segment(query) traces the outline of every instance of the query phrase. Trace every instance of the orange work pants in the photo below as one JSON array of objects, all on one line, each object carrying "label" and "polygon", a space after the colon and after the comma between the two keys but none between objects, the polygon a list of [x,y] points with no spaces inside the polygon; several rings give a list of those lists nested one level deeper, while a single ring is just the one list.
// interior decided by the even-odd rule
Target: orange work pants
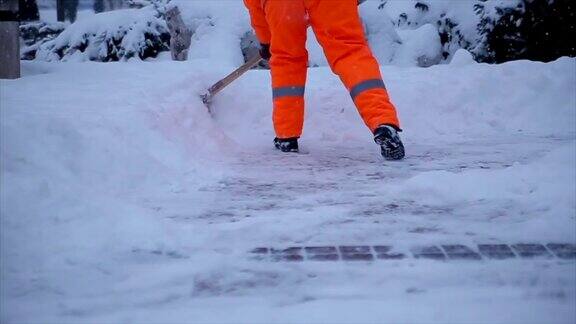
[{"label": "orange work pants", "polygon": [[379,66],[367,43],[357,7],[357,0],[264,0],[262,3],[270,33],[270,48],[272,56],[270,62],[272,78],[274,110],[273,115],[274,126],[277,137],[282,138],[301,137],[304,115],[304,96],[308,59],[308,53],[305,47],[307,35],[307,28],[310,24],[326,56],[332,71],[337,74],[348,90],[360,114],[368,128],[372,131],[382,124],[390,124],[399,127],[396,111],[390,100],[381,77]]}]

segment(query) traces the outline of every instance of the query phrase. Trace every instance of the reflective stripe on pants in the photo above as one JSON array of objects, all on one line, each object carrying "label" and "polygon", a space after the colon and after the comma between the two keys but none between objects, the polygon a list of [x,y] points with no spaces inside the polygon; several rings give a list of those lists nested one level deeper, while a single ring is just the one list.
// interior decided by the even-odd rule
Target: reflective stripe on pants
[{"label": "reflective stripe on pants", "polygon": [[284,97],[301,97],[303,96],[305,91],[305,87],[303,86],[286,86],[288,87],[283,87],[273,88],[273,97],[274,99]]}]

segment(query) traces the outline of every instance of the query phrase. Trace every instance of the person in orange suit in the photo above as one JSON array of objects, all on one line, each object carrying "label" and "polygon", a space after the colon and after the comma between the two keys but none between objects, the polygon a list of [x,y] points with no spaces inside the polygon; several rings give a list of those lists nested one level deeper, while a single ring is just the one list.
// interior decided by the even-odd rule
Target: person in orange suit
[{"label": "person in orange suit", "polygon": [[304,95],[308,61],[308,53],[305,47],[308,25],[312,27],[317,39],[322,47],[333,72],[338,75],[348,90],[364,122],[374,135],[375,142],[381,146],[382,157],[389,160],[398,160],[404,157],[404,147],[397,133],[401,131],[395,107],[391,103],[379,70],[379,66],[368,45],[357,9],[357,0],[243,0],[250,14],[252,26],[261,45],[260,53],[263,59],[269,59],[271,69],[273,97],[273,120],[276,137],[274,141],[275,147],[284,152],[298,152],[298,140],[302,133],[304,114]]}]

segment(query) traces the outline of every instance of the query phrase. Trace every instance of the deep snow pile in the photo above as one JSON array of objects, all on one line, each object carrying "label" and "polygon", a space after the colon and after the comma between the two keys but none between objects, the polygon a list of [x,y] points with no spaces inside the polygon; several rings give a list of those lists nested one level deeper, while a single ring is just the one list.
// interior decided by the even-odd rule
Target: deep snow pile
[{"label": "deep snow pile", "polygon": [[212,119],[197,95],[230,70],[195,52],[196,59],[188,62],[64,63],[25,62],[23,79],[0,82],[0,154],[1,322],[180,322],[193,317],[200,322],[442,322],[574,322],[575,262],[543,261],[517,261],[475,264],[420,262],[357,264],[273,264],[248,261],[245,252],[256,246],[288,246],[292,244],[397,244],[547,241],[576,242],[575,224],[576,104],[576,60],[564,58],[548,64],[522,61],[493,66],[474,63],[462,52],[454,65],[441,65],[426,69],[383,67],[387,87],[400,112],[408,156],[402,163],[384,163],[341,83],[327,68],[310,69],[307,90],[307,120],[301,143],[304,154],[285,156],[272,150],[271,101],[269,71],[251,71],[219,95],[214,102]]}]

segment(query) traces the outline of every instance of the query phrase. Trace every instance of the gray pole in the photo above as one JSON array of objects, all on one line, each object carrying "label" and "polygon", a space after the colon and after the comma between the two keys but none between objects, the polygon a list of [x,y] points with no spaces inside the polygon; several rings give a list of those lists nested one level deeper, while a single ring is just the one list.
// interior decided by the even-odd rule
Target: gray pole
[{"label": "gray pole", "polygon": [[0,0],[0,79],[15,79],[20,77],[20,50],[19,37],[18,0]]}]

